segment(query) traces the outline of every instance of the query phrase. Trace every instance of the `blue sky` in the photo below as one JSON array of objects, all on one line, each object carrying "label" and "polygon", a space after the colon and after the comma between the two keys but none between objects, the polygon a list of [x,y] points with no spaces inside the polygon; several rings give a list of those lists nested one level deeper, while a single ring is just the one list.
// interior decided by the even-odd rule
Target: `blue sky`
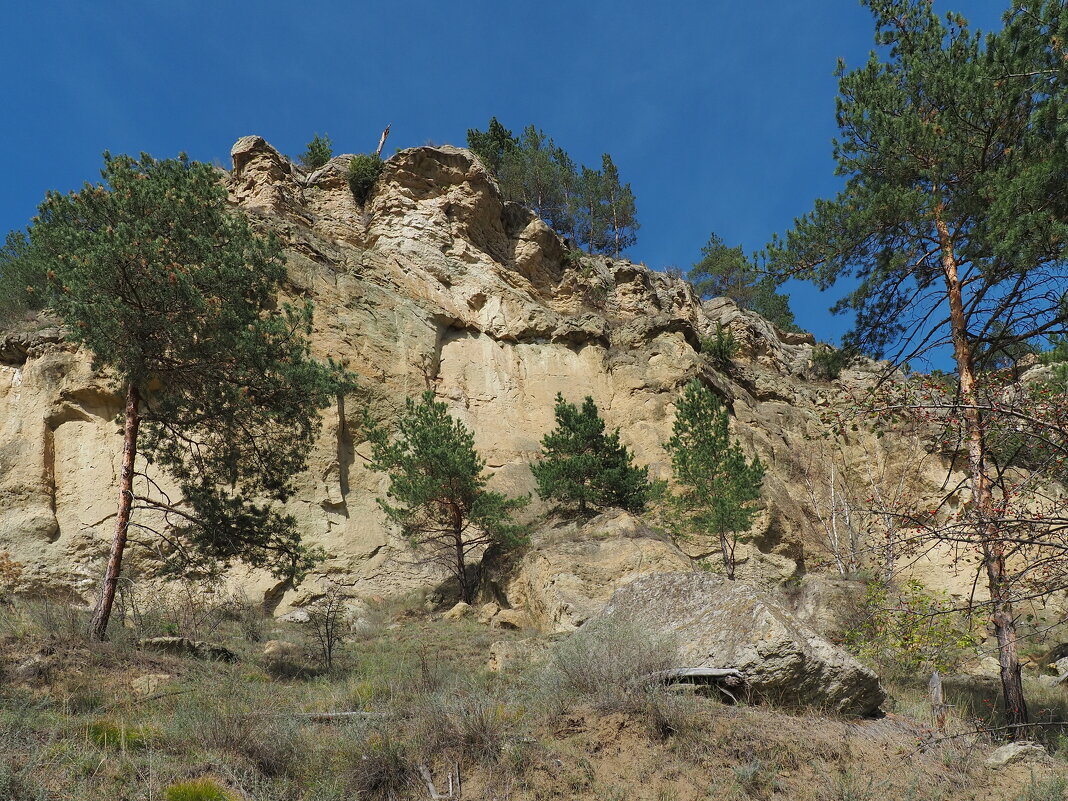
[{"label": "blue sky", "polygon": [[[69,189],[97,178],[103,150],[170,156],[184,150],[193,158],[229,165],[229,147],[239,136],[259,133],[284,152],[297,155],[315,132],[330,134],[337,152],[372,151],[387,121],[394,127],[386,151],[429,142],[463,144],[468,127],[484,127],[492,114],[516,132],[530,122],[542,128],[579,161],[599,166],[601,152],[609,152],[636,193],[641,231],[629,255],[654,267],[692,265],[713,230],[729,244],[756,250],[839,185],[832,160],[836,58],[860,66],[872,46],[871,14],[854,0],[669,0],[655,3],[612,0],[529,2],[282,2],[84,0],[19,4],[6,12],[0,35],[0,91],[6,111],[0,151],[5,179],[0,186],[0,227],[24,228],[48,188]],[[849,322],[826,312],[834,298],[799,283],[788,287],[799,324],[834,342]],[[991,0],[936,0],[937,11],[958,10],[983,30],[998,26],[1004,3]]]}]

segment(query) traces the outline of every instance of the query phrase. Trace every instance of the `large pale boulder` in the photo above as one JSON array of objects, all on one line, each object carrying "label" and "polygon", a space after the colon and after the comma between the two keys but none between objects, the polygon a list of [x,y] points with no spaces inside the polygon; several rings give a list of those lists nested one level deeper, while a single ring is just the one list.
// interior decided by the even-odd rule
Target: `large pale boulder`
[{"label": "large pale boulder", "polygon": [[886,696],[875,674],[841,649],[827,641],[779,605],[749,585],[710,574],[693,572],[645,575],[617,591],[600,616],[591,621],[621,619],[658,633],[670,633],[677,637],[683,667],[734,668],[742,673],[749,692],[755,697],[789,705],[811,706],[841,714],[864,715],[875,713]]},{"label": "large pale boulder", "polygon": [[646,573],[692,570],[693,562],[667,538],[653,531],[634,515],[618,510],[612,510],[595,518],[577,530],[567,527],[539,539],[525,555],[505,590],[509,603],[525,607],[533,625],[542,632],[557,633],[573,631],[602,609],[617,588]]}]

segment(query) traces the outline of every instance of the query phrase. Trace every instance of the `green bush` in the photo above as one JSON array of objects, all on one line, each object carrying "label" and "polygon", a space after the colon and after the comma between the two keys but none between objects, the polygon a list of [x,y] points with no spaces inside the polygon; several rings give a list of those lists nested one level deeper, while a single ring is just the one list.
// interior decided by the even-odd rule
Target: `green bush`
[{"label": "green bush", "polygon": [[357,154],[351,160],[348,170],[348,176],[350,188],[357,203],[361,205],[365,204],[375,183],[383,169],[383,162],[379,156],[368,154]]},{"label": "green bush", "polygon": [[962,650],[973,643],[970,619],[955,609],[946,597],[929,590],[913,578],[896,587],[875,580],[869,584],[865,598],[866,616],[853,628],[845,633],[846,645],[861,657],[879,663],[886,668],[911,673],[921,668],[934,668],[944,673],[953,670],[962,655]]},{"label": "green bush", "polygon": [[837,349],[825,344],[820,344],[813,352],[812,360],[816,372],[818,376],[827,380],[834,380],[838,378],[843,370],[851,365],[854,360],[854,354],[848,349]]},{"label": "green bush", "polygon": [[701,339],[701,351],[713,365],[721,369],[728,367],[734,357],[738,354],[740,347],[732,332],[717,322],[715,335]]},{"label": "green bush", "polygon": [[144,750],[149,745],[150,733],[142,728],[131,728],[108,719],[100,719],[87,723],[86,734],[89,741],[102,748],[116,748],[122,750]]},{"label": "green bush", "polygon": [[166,788],[164,792],[165,801],[235,801],[235,796],[229,792],[218,783],[208,778],[201,778],[192,780],[175,783]]},{"label": "green bush", "polygon": [[1065,792],[1068,787],[1068,779],[1062,776],[1037,777],[1032,774],[1030,781],[1016,797],[1017,801],[1061,801],[1065,796]]},{"label": "green bush", "polygon": [[326,135],[320,136],[316,133],[314,137],[307,145],[304,153],[300,156],[300,160],[303,166],[309,169],[316,169],[326,164],[332,158],[332,144],[330,138]]}]

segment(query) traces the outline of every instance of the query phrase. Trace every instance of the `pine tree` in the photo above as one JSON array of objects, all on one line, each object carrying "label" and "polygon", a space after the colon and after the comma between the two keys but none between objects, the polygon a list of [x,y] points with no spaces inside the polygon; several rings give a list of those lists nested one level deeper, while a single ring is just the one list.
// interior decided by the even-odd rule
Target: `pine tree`
[{"label": "pine tree", "polygon": [[577,244],[586,249],[587,254],[602,253],[607,247],[608,241],[609,221],[604,202],[606,195],[604,177],[601,172],[582,165],[579,171],[576,182],[575,227],[577,234]]},{"label": "pine tree", "polygon": [[639,512],[646,504],[650,490],[647,467],[637,468],[632,463],[632,455],[619,441],[619,429],[609,434],[592,397],[586,396],[581,409],[567,402],[558,393],[555,406],[556,428],[542,439],[542,459],[531,465],[540,498],[577,504],[579,513],[585,514],[590,507],[616,507]]},{"label": "pine tree", "polygon": [[605,239],[605,251],[618,259],[624,250],[636,242],[638,225],[636,213],[636,203],[630,184],[620,185],[618,170],[610,155],[606,153],[602,155],[602,186],[604,194],[603,200],[607,227]]},{"label": "pine tree", "polygon": [[16,322],[28,312],[38,310],[42,307],[44,300],[42,275],[33,272],[33,267],[25,258],[28,246],[27,238],[20,232],[10,232],[0,250],[0,329]]},{"label": "pine tree", "polygon": [[463,601],[472,603],[478,582],[469,575],[468,562],[473,555],[491,544],[514,547],[526,541],[525,527],[513,523],[512,514],[528,503],[529,498],[509,498],[501,493],[486,489],[485,460],[475,451],[473,434],[465,425],[450,418],[446,404],[434,401],[434,393],[427,391],[418,403],[408,398],[402,415],[392,429],[374,423],[365,415],[367,435],[372,447],[370,469],[387,473],[390,479],[389,500],[378,499],[379,504],[389,519],[400,525],[412,542],[430,549],[434,560],[446,567],[458,581]]},{"label": "pine tree", "polygon": [[511,131],[505,128],[495,116],[490,119],[486,132],[471,128],[467,132],[467,140],[468,148],[474,152],[493,175],[499,178],[502,167],[507,157],[518,148],[519,140],[513,136]]},{"label": "pine tree", "polygon": [[757,312],[783,330],[792,331],[797,329],[793,314],[790,310],[788,296],[781,294],[769,276],[761,275],[754,264],[745,255],[741,246],[729,248],[717,234],[711,233],[708,241],[701,251],[702,257],[690,270],[687,277],[698,296],[704,299],[715,297],[726,297],[732,299],[742,308]]},{"label": "pine tree", "polygon": [[[294,577],[309,566],[311,554],[301,546],[294,519],[277,511],[269,501],[288,499],[319,427],[318,409],[326,406],[349,379],[309,359],[310,305],[273,307],[286,270],[278,242],[254,234],[241,216],[231,211],[214,168],[188,161],[104,155],[103,183],[67,194],[48,192],[19,255],[23,268],[40,277],[50,306],[63,319],[73,340],[84,345],[126,396],[122,466],[114,540],[90,633],[94,639],[104,639],[130,526],[162,537],[161,550],[183,568],[212,569],[236,559]],[[160,493],[139,460],[167,472],[180,488],[179,498]],[[154,531],[142,512],[165,518],[167,530]]]},{"label": "pine tree", "polygon": [[618,170],[609,154],[602,154],[602,170],[597,170],[584,166],[578,167],[568,154],[540,129],[529,124],[518,139],[494,117],[485,132],[470,128],[467,133],[468,147],[475,152],[497,180],[503,197],[507,200],[521,203],[534,211],[554,229],[591,254],[601,253],[619,257],[625,249],[636,242],[639,225],[636,214],[636,202],[630,184],[621,184]]},{"label": "pine tree", "polygon": [[[1068,202],[1063,179],[1068,172],[1068,131],[1063,110],[1068,102],[1068,15],[1061,1],[1017,0],[1006,14],[1004,30],[987,36],[971,31],[960,15],[936,16],[927,0],[866,0],[874,15],[880,52],[873,52],[865,66],[848,73],[840,63],[837,117],[842,137],[834,143],[839,174],[847,176],[847,185],[835,200],[818,200],[814,212],[797,220],[786,241],[773,243],[771,254],[782,275],[809,277],[825,289],[841,277],[853,277],[856,287],[835,309],[856,311],[856,326],[846,342],[875,356],[889,355],[899,364],[937,348],[952,349],[958,385],[953,405],[960,418],[971,497],[961,524],[950,532],[954,549],[978,553],[980,573],[985,574],[997,641],[1007,715],[1015,732],[1023,732],[1028,716],[1020,675],[1009,553],[1041,563],[1061,554],[1054,526],[1014,521],[999,512],[1011,499],[999,489],[1005,476],[988,446],[991,427],[996,426],[1004,393],[984,400],[977,356],[1003,352],[1011,342],[1039,341],[1066,330]],[[1064,435],[1045,428],[1042,437]],[[1034,571],[1017,574],[1026,583]]]},{"label": "pine tree", "polygon": [[326,164],[331,158],[333,154],[331,141],[329,136],[325,135],[321,136],[316,133],[311,141],[308,143],[304,152],[300,157],[300,161],[305,168],[312,169],[316,169]]},{"label": "pine tree", "polygon": [[693,529],[717,537],[727,578],[734,579],[737,535],[749,529],[757,511],[755,503],[760,497],[765,468],[757,457],[748,462],[738,443],[730,439],[728,414],[717,396],[697,380],[688,383],[678,402],[672,436],[666,447],[671,456],[676,480],[683,488],[682,494],[674,496],[677,506]]}]

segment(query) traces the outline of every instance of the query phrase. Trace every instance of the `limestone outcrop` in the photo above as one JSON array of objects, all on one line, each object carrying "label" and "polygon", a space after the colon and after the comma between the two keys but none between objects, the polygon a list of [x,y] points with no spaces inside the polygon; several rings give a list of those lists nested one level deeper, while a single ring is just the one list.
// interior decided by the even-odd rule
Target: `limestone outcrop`
[{"label": "limestone outcrop", "polygon": [[525,608],[534,626],[542,632],[552,633],[572,632],[601,611],[616,589],[644,574],[693,570],[694,562],[666,537],[654,531],[632,514],[615,510],[599,516],[580,528],[565,526],[555,531],[544,533],[524,555],[501,589],[509,604]]},{"label": "limestone outcrop", "polygon": [[[685,282],[628,261],[570,255],[561,239],[528,209],[503,201],[495,183],[469,151],[452,147],[418,147],[390,157],[365,207],[357,206],[344,178],[349,156],[339,156],[311,173],[289,161],[260,137],[244,137],[232,147],[233,170],[220,173],[234,205],[285,244],[291,295],[311,297],[315,304],[314,352],[348,366],[360,376],[360,390],[325,412],[322,434],[289,508],[307,541],[324,549],[329,558],[301,586],[282,585],[265,573],[236,571],[230,579],[280,614],[313,600],[323,577],[342,576],[357,596],[389,595],[433,585],[442,575],[387,525],[374,499],[384,492],[386,480],[366,468],[368,451],[359,426],[363,407],[381,419],[395,414],[406,397],[430,388],[471,428],[498,490],[527,494],[535,489],[528,465],[553,422],[553,399],[558,392],[575,402],[591,394],[607,420],[653,477],[667,477],[670,465],[662,446],[670,435],[675,397],[687,381],[700,376],[727,401],[743,448],[767,461],[766,510],[740,550],[739,577],[773,584],[797,573],[804,558],[803,540],[813,524],[804,489],[797,481],[797,458],[825,428],[820,414],[841,396],[840,387],[811,378],[812,336],[783,333],[758,316],[722,299],[702,304]],[[62,341],[61,333],[45,331],[0,338],[0,548],[24,565],[23,590],[93,596],[113,524],[120,432],[114,421],[121,404],[106,377],[92,371],[87,354]],[[553,531],[537,532],[534,549],[508,591],[541,629],[560,630],[579,626],[608,596],[620,579],[656,569],[678,570],[715,548],[697,538],[681,546],[608,529],[609,535],[584,534],[573,545],[552,545]],[[712,368],[700,352],[700,342],[719,322],[733,331],[743,348],[730,374]],[[126,563],[130,576],[151,574],[150,548],[133,547]],[[857,435],[857,453],[883,452],[878,445]]]},{"label": "limestone outcrop", "polygon": [[651,632],[674,635],[684,668],[726,668],[740,671],[750,694],[790,706],[798,705],[811,706],[841,714],[864,715],[876,712],[885,697],[877,676],[843,650],[831,644],[767,596],[744,582],[730,580],[704,572],[664,573],[642,576],[618,590],[603,611],[588,624],[618,620]]}]

